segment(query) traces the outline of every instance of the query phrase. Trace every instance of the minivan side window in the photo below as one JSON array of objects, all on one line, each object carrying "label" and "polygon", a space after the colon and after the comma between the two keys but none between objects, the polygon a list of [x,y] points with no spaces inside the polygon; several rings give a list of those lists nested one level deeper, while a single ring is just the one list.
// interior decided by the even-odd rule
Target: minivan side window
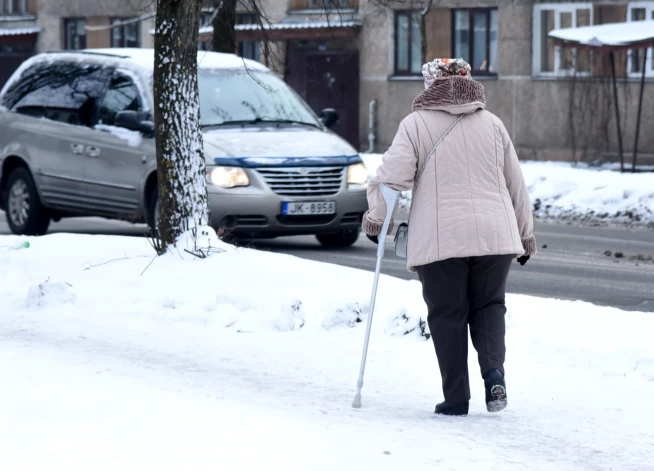
[{"label": "minivan side window", "polygon": [[87,65],[64,61],[57,61],[49,63],[40,62],[33,65],[23,72],[20,77],[8,89],[2,99],[2,104],[13,111],[18,113],[45,118],[73,125],[92,126],[97,120],[98,102],[106,86],[111,70],[98,65]]},{"label": "minivan side window", "polygon": [[100,124],[114,126],[116,116],[119,112],[126,111],[142,111],[143,108],[139,90],[131,79],[123,75],[115,75],[112,79],[100,109]]}]

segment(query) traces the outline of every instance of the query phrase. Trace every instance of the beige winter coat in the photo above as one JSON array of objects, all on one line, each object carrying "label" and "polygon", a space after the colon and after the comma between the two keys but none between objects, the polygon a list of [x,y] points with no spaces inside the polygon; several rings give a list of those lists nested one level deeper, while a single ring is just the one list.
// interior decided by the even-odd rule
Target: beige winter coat
[{"label": "beige winter coat", "polygon": [[379,235],[386,212],[386,206],[379,190],[380,182],[398,191],[412,190],[416,176],[434,145],[460,114],[465,115],[444,139],[426,167],[413,194],[409,228],[408,251],[408,269],[414,271],[415,267],[450,258],[508,254],[519,255],[536,253],[531,204],[516,152],[504,125],[496,116],[485,110],[484,86],[470,78],[450,77],[438,80],[415,99],[412,113],[402,121],[397,134],[368,190],[369,211],[364,215],[363,228],[368,235]]}]

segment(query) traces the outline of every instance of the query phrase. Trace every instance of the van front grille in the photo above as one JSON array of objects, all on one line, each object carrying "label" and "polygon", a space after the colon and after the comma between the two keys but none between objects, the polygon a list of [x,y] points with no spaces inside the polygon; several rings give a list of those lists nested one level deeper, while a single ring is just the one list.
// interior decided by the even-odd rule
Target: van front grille
[{"label": "van front grille", "polygon": [[300,167],[296,168],[260,168],[256,170],[264,177],[266,182],[275,193],[285,196],[324,196],[337,194],[341,188],[344,177],[344,167]]}]

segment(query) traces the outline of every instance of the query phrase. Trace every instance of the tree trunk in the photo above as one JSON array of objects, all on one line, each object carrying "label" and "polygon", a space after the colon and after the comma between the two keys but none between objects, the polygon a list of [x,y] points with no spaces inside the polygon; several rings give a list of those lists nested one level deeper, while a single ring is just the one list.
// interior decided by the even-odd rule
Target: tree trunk
[{"label": "tree trunk", "polygon": [[223,0],[217,13],[213,21],[213,39],[212,41],[213,51],[232,54],[236,53],[236,34],[235,30],[236,18],[236,0]]},{"label": "tree trunk", "polygon": [[162,245],[161,249],[164,253],[169,245],[174,245],[182,233],[208,224],[207,186],[205,176],[205,163],[202,136],[199,123],[199,105],[197,73],[198,36],[201,14],[201,0],[157,0],[154,76],[154,94],[156,146],[159,194],[159,236]]}]

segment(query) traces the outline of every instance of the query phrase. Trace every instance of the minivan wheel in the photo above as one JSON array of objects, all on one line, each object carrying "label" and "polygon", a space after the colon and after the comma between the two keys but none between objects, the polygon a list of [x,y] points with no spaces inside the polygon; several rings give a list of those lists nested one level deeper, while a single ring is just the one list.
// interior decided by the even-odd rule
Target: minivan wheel
[{"label": "minivan wheel", "polygon": [[50,222],[50,217],[46,208],[42,207],[32,176],[27,168],[22,167],[15,170],[9,175],[5,197],[4,206],[6,209],[6,218],[9,226],[12,232],[17,235],[43,235],[47,232]]},{"label": "minivan wheel", "polygon": [[321,234],[315,235],[320,244],[326,247],[333,248],[340,248],[349,247],[356,243],[359,237],[361,230],[359,229],[351,229],[335,233]]}]

